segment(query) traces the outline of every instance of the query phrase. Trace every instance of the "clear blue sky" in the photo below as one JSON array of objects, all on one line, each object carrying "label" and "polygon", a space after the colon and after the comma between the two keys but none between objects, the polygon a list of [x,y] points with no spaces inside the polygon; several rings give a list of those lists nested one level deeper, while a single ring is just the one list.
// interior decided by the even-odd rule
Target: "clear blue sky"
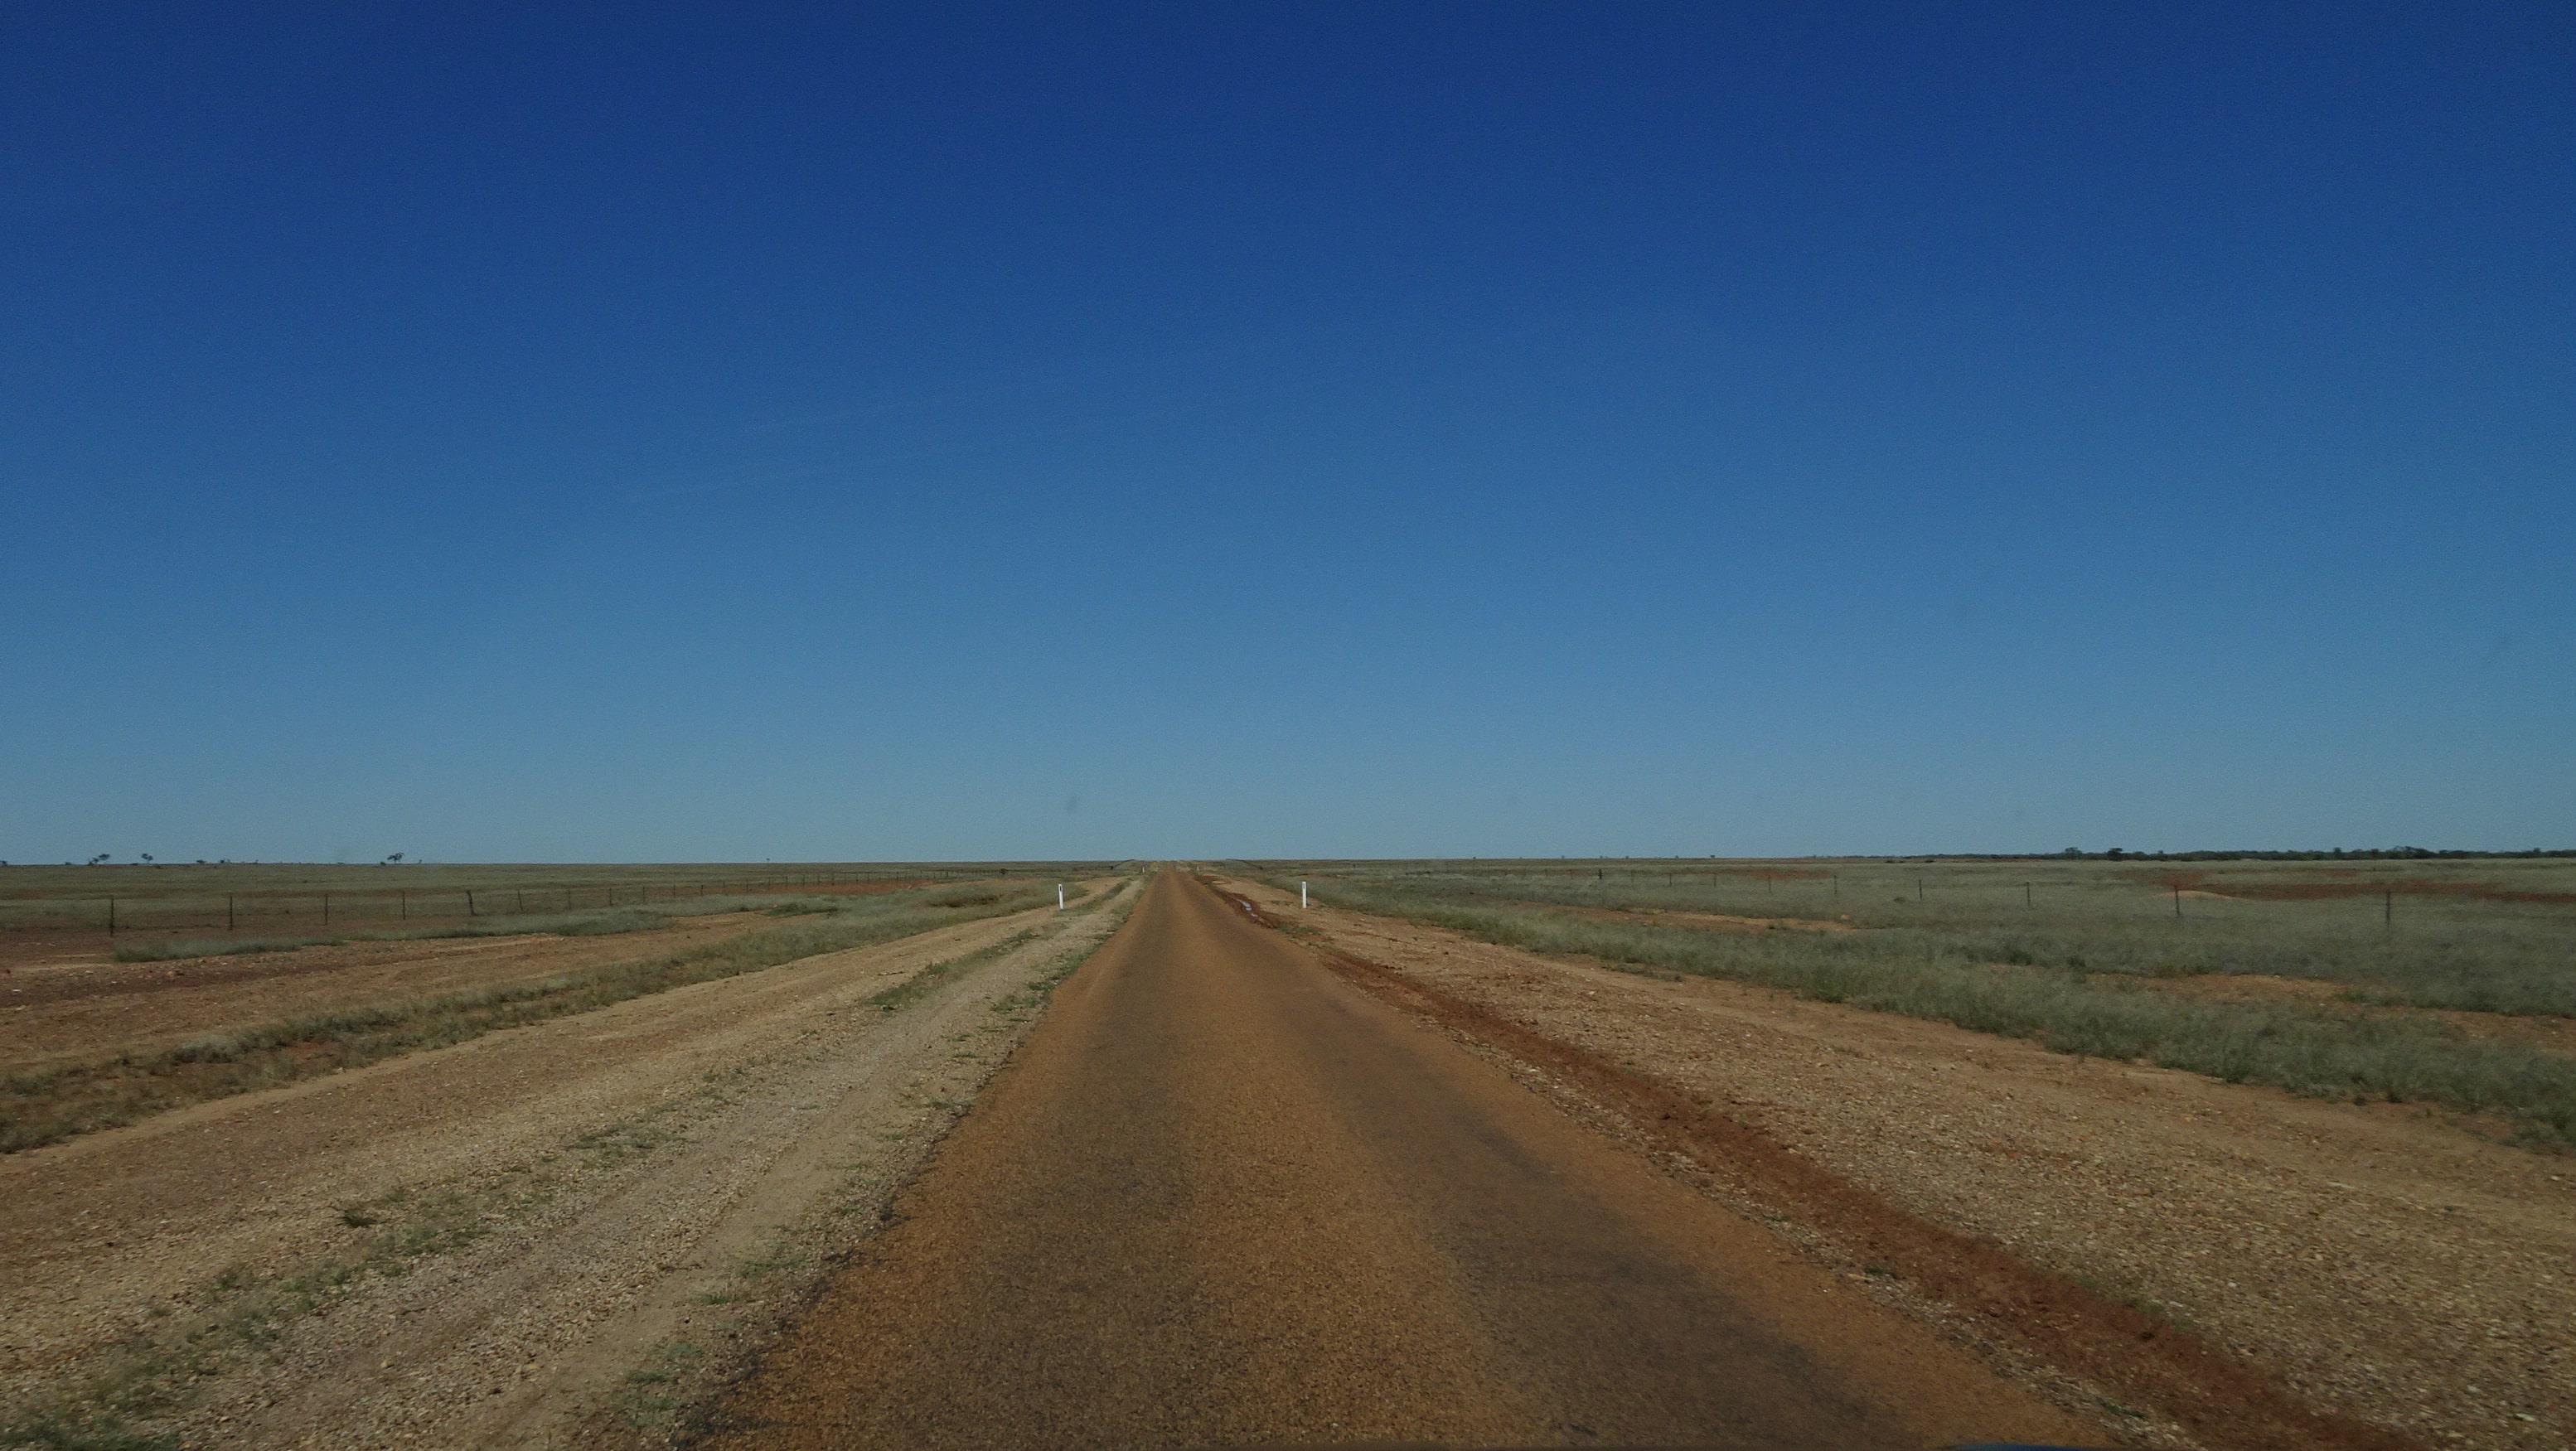
[{"label": "clear blue sky", "polygon": [[2576,843],[2576,17],[2565,5],[2335,5],[1726,6],[590,7],[11,7],[0,19],[0,856],[444,860],[1857,852]]}]

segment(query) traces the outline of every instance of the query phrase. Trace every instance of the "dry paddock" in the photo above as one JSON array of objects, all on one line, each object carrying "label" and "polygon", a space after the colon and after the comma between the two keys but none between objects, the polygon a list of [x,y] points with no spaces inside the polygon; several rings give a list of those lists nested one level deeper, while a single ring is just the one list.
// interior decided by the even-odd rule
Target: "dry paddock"
[{"label": "dry paddock", "polygon": [[1037,1015],[1044,985],[1107,935],[1130,892],[1097,911],[1025,911],[693,985],[277,1089],[208,1102],[0,1160],[0,1423],[43,1412],[204,1446],[481,1446],[659,1439],[692,1377],[723,1376],[871,1217]]},{"label": "dry paddock", "polygon": [[[2328,1103],[2146,1067],[2073,1058],[2024,1043],[1723,981],[1670,980],[1488,944],[1452,932],[1322,907],[1300,913],[1294,893],[1229,880],[1293,932],[1685,1095],[1898,1212],[2001,1245],[2011,1256],[2148,1311],[2310,1404],[2431,1446],[2539,1448],[2576,1444],[2576,1161],[2500,1143],[2471,1125],[2418,1109]],[[1937,1320],[1950,1309],[1865,1263],[1861,1239],[1789,1214],[1779,1228],[1874,1291]],[[1782,1215],[1757,1183],[1717,1162],[1674,1168],[1757,1215]]]},{"label": "dry paddock", "polygon": [[122,963],[98,943],[74,951],[26,954],[0,971],[0,1073],[163,1050],[202,1037],[318,1013],[345,1012],[434,994],[510,986],[658,955],[778,924],[757,911],[674,919],[669,925],[630,933],[569,937],[540,934],[319,945],[279,951]]}]

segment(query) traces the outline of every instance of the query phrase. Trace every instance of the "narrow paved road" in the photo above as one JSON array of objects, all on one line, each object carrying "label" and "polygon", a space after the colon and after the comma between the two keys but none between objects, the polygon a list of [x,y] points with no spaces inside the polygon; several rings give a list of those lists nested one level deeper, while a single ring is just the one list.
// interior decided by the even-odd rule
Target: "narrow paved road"
[{"label": "narrow paved road", "polygon": [[1349,987],[1196,880],[1165,872],[1118,936],[1061,988],[1048,1017],[898,1205],[899,1215],[723,1408],[725,1448],[1114,1446],[1425,1441],[1467,1445],[1602,1444],[1806,1448],[1926,1447],[1960,1439],[2098,1441],[2101,1431],[2074,1422],[1783,1251],[1768,1233],[1726,1213],[1570,1119],[1496,1068]]}]

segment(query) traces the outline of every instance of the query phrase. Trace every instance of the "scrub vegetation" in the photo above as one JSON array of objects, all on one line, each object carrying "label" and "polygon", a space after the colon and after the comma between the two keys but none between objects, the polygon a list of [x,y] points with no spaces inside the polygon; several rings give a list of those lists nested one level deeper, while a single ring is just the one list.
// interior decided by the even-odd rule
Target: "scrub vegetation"
[{"label": "scrub vegetation", "polygon": [[167,1049],[0,1076],[0,1153],[33,1148],[180,1106],[461,1042],[492,1032],[823,954],[885,942],[954,923],[1054,904],[1054,886],[1031,884],[962,884],[863,895],[761,900],[764,907],[794,906],[798,914],[781,925],[628,962],[526,982],[470,989],[288,1019],[202,1038]]},{"label": "scrub vegetation", "polygon": [[498,915],[421,927],[250,937],[213,936],[160,940],[137,940],[119,944],[111,955],[116,962],[151,962],[283,951],[316,946],[338,946],[353,942],[396,942],[540,935],[571,936],[615,935],[666,926],[674,920],[751,911],[782,918],[835,913],[852,900],[842,895],[794,895],[783,898],[771,892],[691,897],[636,906],[608,906],[585,911]]},{"label": "scrub vegetation", "polygon": [[463,926],[468,936],[514,930],[496,923],[601,919],[613,908],[722,911],[801,895],[838,896],[994,879],[1056,881],[1098,876],[1109,864],[1037,861],[977,863],[435,864],[397,856],[372,864],[133,861],[41,866],[0,862],[0,961],[47,948],[19,939],[83,940],[83,934],[274,940],[290,945],[389,937],[397,941]]},{"label": "scrub vegetation", "polygon": [[111,957],[118,962],[150,962],[286,951],[315,946],[337,946],[352,942],[437,940],[532,935],[582,936],[619,934],[666,925],[672,918],[760,908],[782,916],[780,909],[738,898],[724,898],[650,910],[633,908],[607,909],[598,912],[521,917],[500,917],[422,929],[240,938],[214,937],[129,942],[117,946]]},{"label": "scrub vegetation", "polygon": [[[1536,951],[1580,954],[1632,969],[1729,978],[2044,1043],[2061,1051],[2148,1063],[2323,1097],[2429,1103],[2507,1120],[2536,1142],[2576,1143],[2576,1060],[2463,1027],[2460,1013],[2568,1018],[2576,1006],[2576,862],[2545,860],[2377,863],[2364,870],[2308,863],[2190,869],[2089,862],[1261,864],[1263,877],[1290,890],[1306,879],[1326,904],[1405,918]],[[2315,984],[2322,990],[2236,993],[2190,989]]]}]

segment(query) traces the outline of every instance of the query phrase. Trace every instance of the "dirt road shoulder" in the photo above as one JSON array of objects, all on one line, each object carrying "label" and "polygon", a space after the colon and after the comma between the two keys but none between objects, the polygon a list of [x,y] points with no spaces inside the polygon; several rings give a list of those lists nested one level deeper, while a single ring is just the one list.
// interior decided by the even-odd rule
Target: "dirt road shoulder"
[{"label": "dirt road shoulder", "polygon": [[[1596,1062],[1669,1088],[1678,1112],[1709,1112],[1748,1133],[1736,1157],[1702,1146],[1701,1163],[1662,1154],[1675,1170],[1759,1215],[1858,1282],[2004,1354],[1979,1307],[1915,1289],[1875,1259],[1865,1227],[1803,1212],[1755,1158],[1813,1167],[1898,1211],[2089,1287],[2153,1325],[2178,1327],[2307,1404],[2426,1444],[2533,1448],[2576,1440],[2576,1185],[2569,1161],[2483,1142],[2405,1112],[2332,1104],[2160,1070],[2071,1058],[2023,1043],[1721,981],[1672,981],[1486,944],[1455,933],[1321,907],[1300,914],[1293,893],[1238,881],[1226,883],[1320,946],[1340,950]],[[2153,1407],[2126,1402],[2142,1440],[2182,1434]],[[2048,1378],[2045,1357],[2024,1352],[2024,1373]],[[1652,1145],[1654,1125],[1625,1130]]]},{"label": "dirt road shoulder", "polygon": [[696,1384],[748,1349],[822,1261],[872,1224],[874,1210],[1035,1017],[1049,984],[1107,935],[1133,890],[1093,912],[1022,912],[706,983],[263,1094],[232,1098],[0,1162],[1,1422],[148,1434],[201,1445],[524,1445],[661,1439],[676,1431]]}]

